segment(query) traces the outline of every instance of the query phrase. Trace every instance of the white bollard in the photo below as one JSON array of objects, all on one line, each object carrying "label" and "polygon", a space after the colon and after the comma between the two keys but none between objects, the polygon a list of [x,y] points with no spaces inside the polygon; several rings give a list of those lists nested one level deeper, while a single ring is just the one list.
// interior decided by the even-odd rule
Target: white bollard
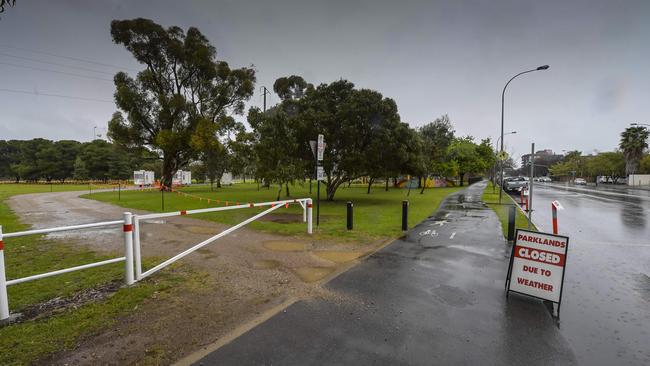
[{"label": "white bollard", "polygon": [[300,202],[302,209],[303,207],[303,222],[307,222],[307,210],[306,206],[307,202],[306,201],[302,201]]},{"label": "white bollard", "polygon": [[0,323],[6,322],[9,318],[9,311],[7,290],[5,268],[4,251],[3,236],[2,231],[2,227],[0,224]]},{"label": "white bollard", "polygon": [[307,230],[308,234],[312,234],[313,233],[312,216],[312,206],[313,206],[311,198],[306,201],[307,211]]},{"label": "white bollard", "polygon": [[133,217],[133,246],[135,266],[135,280],[138,281],[141,279],[142,268],[141,255],[140,229],[139,216],[135,215]]},{"label": "white bollard", "polygon": [[134,284],[134,276],[133,253],[133,239],[132,230],[133,232],[132,214],[129,212],[124,212],[124,222],[123,229],[124,233],[125,249],[125,282],[127,286]]}]

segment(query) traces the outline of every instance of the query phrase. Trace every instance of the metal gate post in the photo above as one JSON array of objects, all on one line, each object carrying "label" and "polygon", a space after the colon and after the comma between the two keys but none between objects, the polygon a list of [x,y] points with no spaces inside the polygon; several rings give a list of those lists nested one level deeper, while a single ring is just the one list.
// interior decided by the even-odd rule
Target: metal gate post
[{"label": "metal gate post", "polygon": [[307,230],[308,234],[312,234],[313,232],[312,214],[313,206],[312,199],[308,199],[306,202],[307,210]]},{"label": "metal gate post", "polygon": [[142,268],[141,255],[140,230],[140,223],[138,215],[133,215],[133,249],[135,265],[135,280],[138,281],[141,279]]},{"label": "metal gate post", "polygon": [[9,316],[9,311],[7,290],[5,268],[4,251],[3,236],[2,231],[2,227],[0,224],[0,324],[8,320]]},{"label": "metal gate post", "polygon": [[125,282],[127,286],[134,284],[134,276],[133,253],[133,239],[132,230],[133,232],[132,214],[129,212],[124,212],[124,222],[123,229],[124,233],[125,265]]}]

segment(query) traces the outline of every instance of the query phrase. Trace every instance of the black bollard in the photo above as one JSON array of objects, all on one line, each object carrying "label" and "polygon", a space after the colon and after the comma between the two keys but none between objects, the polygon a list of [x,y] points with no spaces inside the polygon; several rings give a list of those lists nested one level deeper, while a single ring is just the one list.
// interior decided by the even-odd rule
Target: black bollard
[{"label": "black bollard", "polygon": [[408,229],[408,213],[409,201],[405,199],[402,203],[402,231],[407,231]]},{"label": "black bollard", "polygon": [[353,203],[350,201],[348,201],[347,204],[347,230],[352,230],[353,228]]},{"label": "black bollard", "polygon": [[508,241],[510,242],[514,241],[515,237],[515,227],[516,209],[514,205],[510,205],[512,206],[509,206],[508,219]]}]

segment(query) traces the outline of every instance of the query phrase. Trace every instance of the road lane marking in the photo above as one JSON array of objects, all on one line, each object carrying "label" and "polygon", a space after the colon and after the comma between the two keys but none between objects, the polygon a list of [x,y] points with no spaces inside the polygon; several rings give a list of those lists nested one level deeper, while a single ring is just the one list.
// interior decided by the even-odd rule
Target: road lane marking
[{"label": "road lane marking", "polygon": [[450,237],[450,239],[453,239],[455,237],[456,233],[457,232],[453,232]]}]

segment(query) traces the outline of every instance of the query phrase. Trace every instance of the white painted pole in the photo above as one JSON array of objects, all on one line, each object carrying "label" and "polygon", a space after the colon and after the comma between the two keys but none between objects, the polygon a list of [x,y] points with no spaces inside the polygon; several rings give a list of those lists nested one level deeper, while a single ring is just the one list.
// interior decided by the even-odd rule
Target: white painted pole
[{"label": "white painted pole", "polygon": [[125,282],[127,286],[134,284],[134,279],[133,250],[133,237],[132,233],[133,229],[132,214],[129,212],[125,212],[124,215],[124,226],[123,224],[125,251]]},{"label": "white painted pole", "polygon": [[307,210],[307,230],[308,234],[312,234],[313,232],[312,213],[313,207],[312,199],[308,199],[306,202]]},{"label": "white painted pole", "polygon": [[5,269],[4,250],[3,238],[2,231],[2,227],[0,224],[0,323],[1,323],[9,319],[9,311],[7,289]]},{"label": "white painted pole", "polygon": [[303,222],[307,222],[307,213],[306,202],[300,201],[300,204],[303,210]]},{"label": "white painted pole", "polygon": [[141,255],[140,229],[140,220],[138,215],[133,215],[133,246],[134,250],[135,272],[135,280],[138,281],[141,279],[142,268]]}]

